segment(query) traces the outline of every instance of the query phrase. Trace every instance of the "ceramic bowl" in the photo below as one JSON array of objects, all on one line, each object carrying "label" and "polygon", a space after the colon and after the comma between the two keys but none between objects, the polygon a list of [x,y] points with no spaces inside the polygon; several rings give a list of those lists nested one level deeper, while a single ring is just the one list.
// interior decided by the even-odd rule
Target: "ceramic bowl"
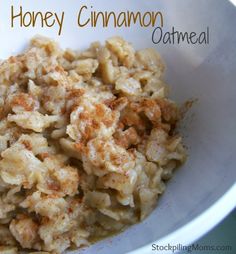
[{"label": "ceramic bowl", "polygon": [[[20,1],[2,1],[0,9],[0,58],[5,58],[24,49],[30,38],[36,34],[44,35],[56,39],[62,47],[85,48],[92,42],[98,40],[102,42],[107,38],[114,35],[120,35],[133,44],[135,48],[155,47],[165,60],[167,65],[166,80],[171,89],[171,97],[180,103],[192,98],[198,98],[183,121],[180,131],[184,137],[184,142],[187,146],[188,156],[187,162],[175,172],[173,179],[169,181],[166,191],[158,201],[158,205],[147,219],[116,236],[99,242],[84,250],[75,251],[71,253],[96,254],[116,254],[130,253],[134,254],[155,253],[152,244],[164,245],[168,244],[173,245],[179,244],[188,245],[206,233],[227,215],[235,206],[236,187],[235,183],[236,177],[236,54],[235,46],[236,42],[235,28],[236,24],[236,9],[229,1],[201,0],[178,0],[170,1],[162,0],[144,1],[126,0],[117,1],[103,0],[83,1],[72,0],[32,1],[28,0]],[[163,26],[164,32],[171,31],[172,27],[179,31],[200,33],[209,29],[209,43],[200,45],[184,43],[176,44],[152,43],[152,36],[155,26],[142,27],[138,24],[127,27],[114,27],[112,24],[103,28],[99,22],[95,28],[89,24],[83,27],[78,26],[77,16],[82,6],[88,6],[83,11],[80,22],[86,22],[89,18],[92,11],[113,11],[118,14],[124,11],[144,12],[153,11],[160,11],[163,15]],[[60,37],[56,25],[50,28],[36,26],[32,27],[20,27],[20,21],[15,19],[11,28],[11,5],[14,5],[15,14],[19,11],[22,4],[22,11],[50,11],[59,13],[65,11],[64,21]]]}]

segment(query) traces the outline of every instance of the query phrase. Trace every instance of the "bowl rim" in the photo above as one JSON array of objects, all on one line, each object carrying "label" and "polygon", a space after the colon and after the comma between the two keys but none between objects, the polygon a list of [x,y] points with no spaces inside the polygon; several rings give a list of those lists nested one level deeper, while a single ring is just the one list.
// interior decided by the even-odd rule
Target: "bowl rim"
[{"label": "bowl rim", "polygon": [[[206,234],[225,218],[236,206],[236,201],[234,201],[236,194],[236,182],[227,191],[223,196],[222,196],[214,203],[207,209],[199,215],[185,225],[181,227],[173,232],[155,241],[145,245],[133,251],[127,252],[127,254],[148,254],[156,252],[156,253],[160,253],[158,250],[152,251],[152,243],[161,246],[165,246],[169,244],[171,246],[178,246],[179,243],[183,246],[188,246]],[[178,251],[173,252],[173,250],[168,250],[163,253],[177,253]]]}]

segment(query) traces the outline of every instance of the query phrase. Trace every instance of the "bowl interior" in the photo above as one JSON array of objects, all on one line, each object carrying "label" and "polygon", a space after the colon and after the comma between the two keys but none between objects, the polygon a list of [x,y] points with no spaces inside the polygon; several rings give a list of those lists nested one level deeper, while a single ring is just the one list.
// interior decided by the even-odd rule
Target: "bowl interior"
[{"label": "bowl interior", "polygon": [[169,31],[173,26],[180,31],[193,31],[198,32],[205,31],[209,26],[210,36],[210,45],[199,45],[177,44],[173,45],[153,44],[151,40],[154,27],[142,28],[138,25],[127,28],[116,28],[112,27],[104,28],[99,25],[95,28],[89,27],[78,28],[77,23],[77,14],[83,4],[75,0],[71,0],[69,4],[64,1],[23,1],[22,6],[24,11],[34,10],[43,12],[50,11],[61,13],[65,12],[64,22],[61,36],[58,36],[58,27],[48,28],[20,28],[16,21],[14,29],[10,27],[10,7],[14,3],[15,12],[19,11],[20,2],[15,0],[2,2],[0,10],[0,58],[5,58],[22,50],[33,35],[40,34],[53,38],[60,42],[62,47],[85,48],[92,42],[97,40],[102,41],[113,35],[120,35],[134,44],[135,48],[154,47],[158,50],[166,61],[167,67],[166,79],[171,88],[171,97],[181,103],[190,98],[198,99],[186,116],[180,130],[185,139],[185,143],[188,149],[188,159],[185,165],[175,172],[174,178],[168,183],[167,189],[163,196],[159,199],[157,208],[145,221],[132,227],[123,233],[110,239],[98,243],[83,251],[84,254],[104,254],[113,253],[124,253],[148,244],[152,242],[165,236],[186,224],[207,209],[215,202],[235,183],[236,173],[234,160],[236,148],[236,119],[235,115],[236,103],[236,86],[235,82],[236,60],[236,53],[235,49],[236,37],[233,33],[236,25],[235,9],[228,1],[203,0],[147,1],[124,1],[114,2],[108,0],[98,1],[86,1],[87,9],[84,13],[84,19],[89,17],[91,10],[102,11],[113,11],[117,13],[124,11],[162,11],[164,18],[164,30]]}]

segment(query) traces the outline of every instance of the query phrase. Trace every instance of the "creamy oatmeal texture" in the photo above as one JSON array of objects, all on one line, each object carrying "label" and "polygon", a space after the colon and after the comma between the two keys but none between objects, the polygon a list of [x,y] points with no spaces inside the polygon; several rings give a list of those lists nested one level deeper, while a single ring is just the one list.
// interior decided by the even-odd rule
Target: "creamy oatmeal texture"
[{"label": "creamy oatmeal texture", "polygon": [[174,169],[185,161],[186,156],[180,136],[173,133],[181,113],[175,103],[167,98],[167,90],[163,81],[164,64],[158,53],[153,49],[134,50],[132,46],[120,37],[114,37],[107,40],[104,46],[97,42],[93,43],[86,51],[61,50],[55,42],[43,37],[34,37],[25,53],[11,57],[0,64],[0,246],[0,254],[14,254],[23,248],[40,251],[36,253],[61,253],[69,247],[80,247],[88,245],[96,239],[118,232],[148,216],[155,206],[158,196],[165,190],[165,181],[171,177]]}]

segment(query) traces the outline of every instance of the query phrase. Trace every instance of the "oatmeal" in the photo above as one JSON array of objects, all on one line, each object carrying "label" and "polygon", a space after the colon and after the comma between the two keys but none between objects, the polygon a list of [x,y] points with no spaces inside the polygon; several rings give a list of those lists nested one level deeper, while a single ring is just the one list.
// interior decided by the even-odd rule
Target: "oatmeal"
[{"label": "oatmeal", "polygon": [[96,239],[122,231],[129,226],[142,220],[148,216],[155,206],[158,198],[165,190],[165,181],[171,177],[174,169],[185,161],[186,157],[181,136],[174,133],[175,125],[180,119],[179,107],[167,97],[167,91],[163,78],[165,66],[159,54],[153,49],[146,49],[135,51],[131,44],[118,36],[106,40],[105,45],[95,42],[85,51],[62,50],[55,42],[43,37],[34,37],[28,49],[23,54],[11,57],[0,64],[0,254],[16,254],[21,248],[36,250],[31,253],[61,253],[70,247],[81,247],[89,245]]}]

